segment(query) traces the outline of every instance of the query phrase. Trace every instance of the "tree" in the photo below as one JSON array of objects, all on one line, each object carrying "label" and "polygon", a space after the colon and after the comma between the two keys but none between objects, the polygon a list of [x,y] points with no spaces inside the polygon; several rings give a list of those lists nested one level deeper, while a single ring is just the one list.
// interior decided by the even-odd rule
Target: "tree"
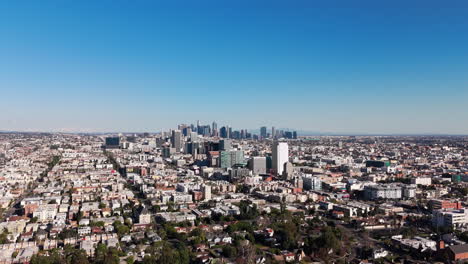
[{"label": "tree", "polygon": [[319,237],[307,237],[305,240],[305,244],[304,249],[305,253],[310,255],[314,252],[316,252],[323,256],[328,254],[329,250],[334,250],[335,252],[341,248],[341,231],[337,228],[327,226],[327,227],[323,228]]},{"label": "tree", "polygon": [[237,251],[235,247],[228,245],[226,245],[222,247],[222,254],[227,258],[232,258],[236,256],[237,255]]},{"label": "tree", "polygon": [[103,263],[106,255],[107,253],[107,247],[105,244],[99,243],[96,247],[94,257],[94,262],[99,263]]},{"label": "tree", "polygon": [[322,234],[319,238],[320,245],[325,248],[328,249],[332,249],[336,250],[338,249],[340,245],[340,241],[338,237],[337,236],[338,229],[337,228],[325,227],[325,229]]},{"label": "tree", "polygon": [[135,261],[133,256],[130,256],[126,258],[126,263],[129,264],[133,264]]},{"label": "tree", "polygon": [[166,223],[163,225],[163,229],[168,239],[175,239],[181,241],[186,241],[187,238],[185,234],[183,233],[178,233],[172,224],[168,223]]},{"label": "tree", "polygon": [[123,224],[119,221],[115,221],[113,224],[114,228],[119,236],[122,236],[129,233],[130,232],[130,228],[127,226]]},{"label": "tree", "polygon": [[108,247],[104,244],[101,243],[97,245],[95,252],[95,258],[94,263],[101,264],[119,264],[120,260],[119,259],[119,253],[117,249],[112,247],[110,248],[106,248]]},{"label": "tree", "polygon": [[241,240],[237,249],[239,259],[240,258],[238,262],[240,263],[249,264],[254,264],[256,261],[256,250],[254,246],[248,241],[247,240],[243,240],[242,242]]},{"label": "tree", "polygon": [[90,226],[95,227],[104,227],[105,225],[106,224],[102,221],[96,221],[98,222],[92,221],[90,224]]},{"label": "tree", "polygon": [[112,247],[110,248],[109,248],[104,260],[103,264],[119,264],[120,262],[119,256],[119,252],[116,248]]},{"label": "tree", "polygon": [[49,252],[48,256],[44,255],[43,252],[39,252],[39,253],[32,256],[31,259],[30,264],[62,264],[66,262],[62,254],[59,253],[58,249],[54,249]]},{"label": "tree", "polygon": [[293,221],[291,217],[290,218],[289,216],[287,221],[283,222],[273,225],[273,227],[281,245],[281,248],[284,249],[288,250],[296,248],[298,239],[299,239],[299,229],[298,224]]},{"label": "tree", "polygon": [[78,222],[82,219],[83,215],[83,214],[80,210],[76,216],[76,221]]},{"label": "tree", "polygon": [[242,200],[240,203],[239,208],[240,210],[239,219],[244,220],[252,220],[256,218],[259,214],[258,209],[257,211],[257,206],[250,201],[246,200]]},{"label": "tree", "polygon": [[150,209],[152,213],[158,213],[162,210],[161,209],[159,205],[155,205],[150,208]]},{"label": "tree", "polygon": [[30,264],[55,264],[52,260],[52,259],[47,256],[35,254],[31,257]]},{"label": "tree", "polygon": [[145,256],[142,262],[144,264],[152,264],[157,263],[157,260],[155,256],[151,255],[145,255]]},{"label": "tree", "polygon": [[206,241],[206,236],[205,232],[201,229],[200,228],[196,228],[190,232],[189,236],[192,237],[192,244],[196,245],[202,243]]},{"label": "tree", "polygon": [[228,226],[226,231],[229,233],[232,233],[238,231],[246,231],[250,233],[253,233],[254,229],[254,226],[248,222],[246,221],[239,221],[239,222],[232,224]]},{"label": "tree", "polygon": [[178,255],[178,263],[183,264],[188,264],[190,261],[190,256],[189,251],[186,245],[183,243],[179,241],[177,242],[175,242],[174,246]]},{"label": "tree", "polygon": [[77,237],[78,234],[76,230],[72,229],[65,229],[60,233],[58,234],[59,238],[63,240],[67,238],[73,238]]},{"label": "tree", "polygon": [[70,264],[89,264],[89,262],[85,252],[82,250],[75,250],[73,254],[71,255],[71,259]]},{"label": "tree", "polygon": [[8,232],[5,228],[2,233],[0,235],[0,244],[4,244],[9,243],[8,234]]},{"label": "tree", "polygon": [[407,227],[403,228],[402,232],[401,232],[403,236],[403,237],[407,238],[411,238],[415,236],[417,233],[417,229],[415,227],[411,226],[409,227]]},{"label": "tree", "polygon": [[467,231],[460,233],[458,236],[461,240],[468,243],[468,231]]},{"label": "tree", "polygon": [[188,248],[182,243],[178,241],[174,241],[173,243],[165,242],[160,243],[153,246],[152,245],[151,249],[147,252],[151,254],[151,257],[145,258],[143,263],[159,263],[164,264],[162,263],[181,264],[188,264],[190,261],[190,257]]}]

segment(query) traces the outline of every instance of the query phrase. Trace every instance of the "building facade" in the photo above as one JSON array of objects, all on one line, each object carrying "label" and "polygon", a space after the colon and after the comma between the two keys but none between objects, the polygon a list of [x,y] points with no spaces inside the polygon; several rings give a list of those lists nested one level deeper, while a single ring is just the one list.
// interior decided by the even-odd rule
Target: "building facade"
[{"label": "building facade", "polygon": [[282,175],[284,168],[284,164],[288,162],[289,158],[289,153],[288,146],[287,142],[280,142],[276,141],[273,143],[272,152],[272,167],[274,171],[275,171],[277,175]]}]

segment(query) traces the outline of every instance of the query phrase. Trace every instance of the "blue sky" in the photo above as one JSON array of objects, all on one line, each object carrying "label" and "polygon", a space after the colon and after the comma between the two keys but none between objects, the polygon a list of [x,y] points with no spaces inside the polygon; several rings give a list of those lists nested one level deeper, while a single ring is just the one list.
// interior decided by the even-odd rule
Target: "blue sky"
[{"label": "blue sky", "polygon": [[189,1],[4,1],[0,2],[0,130],[57,131],[158,131],[200,119],[204,123],[230,124],[236,128],[257,128],[264,125],[314,131],[345,133],[431,133],[468,134],[468,3],[463,1]]}]

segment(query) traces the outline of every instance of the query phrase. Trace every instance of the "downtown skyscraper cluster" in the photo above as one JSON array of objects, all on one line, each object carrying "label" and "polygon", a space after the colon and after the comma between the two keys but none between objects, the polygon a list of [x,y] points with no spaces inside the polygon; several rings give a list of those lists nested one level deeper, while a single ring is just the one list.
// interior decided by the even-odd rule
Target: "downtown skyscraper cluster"
[{"label": "downtown skyscraper cluster", "polygon": [[184,136],[189,136],[191,132],[206,137],[215,137],[231,139],[253,139],[258,140],[270,138],[271,139],[278,139],[282,138],[289,139],[297,139],[298,136],[297,131],[291,131],[287,129],[275,129],[275,127],[270,128],[272,129],[268,133],[268,129],[266,126],[262,126],[259,131],[259,133],[255,133],[247,129],[243,129],[235,130],[229,125],[225,125],[218,128],[217,122],[213,121],[211,125],[205,125],[200,123],[198,120],[195,126],[195,124],[186,125],[188,124],[180,124],[177,129],[180,130]]}]

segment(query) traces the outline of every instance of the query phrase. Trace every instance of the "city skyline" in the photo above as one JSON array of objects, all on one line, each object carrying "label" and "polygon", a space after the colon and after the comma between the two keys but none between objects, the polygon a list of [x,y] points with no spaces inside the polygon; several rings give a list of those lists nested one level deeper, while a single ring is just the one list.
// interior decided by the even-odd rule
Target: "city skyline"
[{"label": "city skyline", "polygon": [[261,2],[241,1],[234,3],[205,2],[189,3],[102,1],[83,1],[72,3],[48,1],[25,1],[0,4],[0,78],[0,131],[87,132],[158,132],[188,120],[213,120],[239,128],[256,129],[262,126],[290,127],[299,131],[332,134],[468,134],[468,76],[468,33],[467,4],[461,1],[442,6],[439,1],[425,1],[421,5],[398,1],[390,3],[361,2],[357,4],[312,3],[304,0],[286,4],[278,1]]},{"label": "city skyline", "polygon": [[[297,135],[302,137],[313,136],[467,136],[468,133],[463,134],[455,133],[387,133],[358,132],[345,132],[315,131],[308,131],[300,130],[289,128],[277,128],[286,132],[290,132],[294,131],[297,132]],[[75,131],[47,130],[0,130],[0,134],[2,133],[6,134],[11,133],[29,133],[33,134],[37,133],[78,134],[103,135],[120,134],[142,134],[146,133],[153,134],[159,134],[168,131],[175,130],[175,128],[164,128],[159,130],[151,131],[144,130],[134,131]],[[251,129],[243,129],[239,128],[238,130],[245,130],[256,135],[260,135],[260,130],[255,128]]]}]

